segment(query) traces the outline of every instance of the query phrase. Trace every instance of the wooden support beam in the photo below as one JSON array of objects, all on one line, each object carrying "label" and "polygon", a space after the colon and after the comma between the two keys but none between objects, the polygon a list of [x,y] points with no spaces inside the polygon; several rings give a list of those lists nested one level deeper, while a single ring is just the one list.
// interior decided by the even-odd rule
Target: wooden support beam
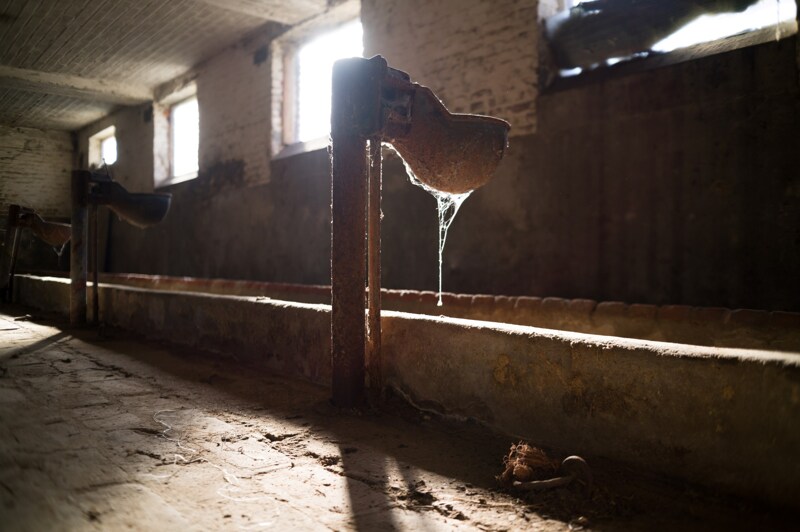
[{"label": "wooden support beam", "polygon": [[0,88],[14,89],[62,96],[84,100],[104,102],[125,105],[133,105],[153,100],[153,91],[146,87],[100,79],[87,78],[66,74],[43,72],[0,65]]}]

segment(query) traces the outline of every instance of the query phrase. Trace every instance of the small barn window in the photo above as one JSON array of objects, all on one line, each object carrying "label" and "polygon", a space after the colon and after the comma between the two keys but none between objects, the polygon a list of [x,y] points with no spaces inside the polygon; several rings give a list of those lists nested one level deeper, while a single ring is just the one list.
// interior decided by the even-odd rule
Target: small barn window
[{"label": "small barn window", "polygon": [[331,84],[332,68],[335,61],[349,57],[361,57],[363,53],[362,36],[362,27],[360,21],[352,21],[340,27],[319,36],[303,45],[297,53],[296,80],[297,103],[296,108],[296,128],[294,142],[305,142],[329,136],[330,130],[331,100]]},{"label": "small barn window", "polygon": [[102,140],[100,144],[101,158],[105,163],[110,165],[115,163],[117,159],[117,144],[116,137],[113,135]]},{"label": "small barn window", "polygon": [[299,25],[272,42],[272,123],[273,133],[272,144],[273,156],[278,158],[323,148],[327,146],[330,134],[331,94],[332,65],[339,59],[363,56],[362,27],[360,20],[360,2],[350,0],[340,3],[321,16]]},{"label": "small barn window", "polygon": [[172,106],[170,114],[170,125],[171,133],[170,137],[171,151],[171,184],[188,180],[197,177],[198,167],[199,139],[199,111],[197,97],[192,97]]},{"label": "small barn window", "polygon": [[101,167],[105,164],[112,165],[117,161],[117,142],[115,134],[115,126],[110,126],[89,137],[89,165],[96,168]]}]

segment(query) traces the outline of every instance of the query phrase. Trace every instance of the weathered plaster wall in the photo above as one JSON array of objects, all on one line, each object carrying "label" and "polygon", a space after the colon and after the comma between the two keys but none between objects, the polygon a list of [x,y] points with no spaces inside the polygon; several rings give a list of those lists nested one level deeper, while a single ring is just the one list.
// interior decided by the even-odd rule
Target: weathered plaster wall
[{"label": "weathered plaster wall", "polygon": [[445,286],[465,292],[516,293],[662,304],[666,303],[793,310],[800,308],[800,179],[795,159],[800,147],[800,93],[793,56],[794,38],[568,90],[539,96],[539,133],[512,141],[512,153],[496,180],[467,201],[450,231]]},{"label": "weathered plaster wall", "polygon": [[[793,155],[800,149],[800,97],[793,58],[794,38],[673,66],[540,95],[538,102],[538,133],[513,139],[497,179],[468,198],[450,229],[445,255],[444,290],[471,293],[522,294],[660,304],[679,304],[797,310],[800,304],[800,180]],[[397,162],[386,164],[383,247],[385,287],[436,289],[436,221],[434,200],[408,184]]]},{"label": "weathered plaster wall", "polygon": [[203,177],[167,188],[173,195],[173,203],[166,220],[157,226],[142,230],[114,220],[112,227],[113,239],[109,259],[110,271],[149,273],[242,279],[265,279],[283,282],[322,283],[329,277],[329,193],[327,185],[328,157],[325,152],[317,152],[293,162],[291,174],[285,164],[273,163],[269,184],[246,187],[223,186],[215,191],[203,185]]},{"label": "weathered plaster wall", "polygon": [[[795,155],[800,147],[800,96],[795,37],[637,74],[615,77],[556,92],[541,91],[534,80],[526,83],[525,111],[506,115],[497,102],[475,111],[500,113],[526,134],[513,136],[508,154],[496,180],[469,197],[451,228],[445,255],[445,291],[617,300],[640,303],[763,308],[773,310],[800,310],[800,188]],[[228,50],[200,67],[197,80],[202,127],[219,124],[201,138],[201,177],[169,188],[174,194],[174,207],[164,224],[144,232],[116,223],[109,265],[115,271],[204,276],[322,284],[329,282],[329,175],[327,153],[320,151],[265,163],[271,132],[263,113],[268,110],[269,62],[255,60],[269,34]],[[498,39],[494,54],[510,61],[509,48],[535,50],[536,40],[515,24],[531,15],[527,3],[497,4],[478,15],[470,3],[415,3],[420,28],[410,26],[411,13],[402,3],[363,2],[368,53],[379,52],[426,84],[442,86],[446,105],[470,112],[477,91],[514,95],[519,78],[513,69],[487,71],[488,60],[477,61],[489,38]],[[427,193],[409,184],[397,160],[386,160],[384,185],[383,286],[391,288],[436,289],[436,203]],[[536,56],[519,56],[526,77]],[[499,31],[499,13],[508,19],[509,31]],[[401,37],[401,28],[416,32],[413,39]],[[486,31],[475,21],[486,18]]]},{"label": "weathered plaster wall", "polygon": [[265,31],[241,42],[209,60],[197,69],[197,91],[200,114],[200,178],[210,187],[234,187],[268,182],[270,173],[270,67],[267,55],[269,43],[275,32]]},{"label": "weathered plaster wall", "polygon": [[0,126],[0,211],[4,217],[9,204],[18,204],[32,208],[46,217],[69,217],[69,181],[73,164],[73,147],[70,133],[63,131],[46,131],[37,129]]}]

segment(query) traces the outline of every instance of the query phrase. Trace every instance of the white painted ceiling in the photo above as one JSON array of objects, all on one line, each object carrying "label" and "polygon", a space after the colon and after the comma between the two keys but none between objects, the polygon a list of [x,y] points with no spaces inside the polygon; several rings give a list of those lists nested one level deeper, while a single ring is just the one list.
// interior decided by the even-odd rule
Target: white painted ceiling
[{"label": "white painted ceiling", "polygon": [[74,130],[105,116],[117,105],[145,100],[155,87],[184,73],[197,64],[237,41],[245,34],[271,22],[292,25],[324,11],[329,0],[0,0],[0,124],[21,127]]}]

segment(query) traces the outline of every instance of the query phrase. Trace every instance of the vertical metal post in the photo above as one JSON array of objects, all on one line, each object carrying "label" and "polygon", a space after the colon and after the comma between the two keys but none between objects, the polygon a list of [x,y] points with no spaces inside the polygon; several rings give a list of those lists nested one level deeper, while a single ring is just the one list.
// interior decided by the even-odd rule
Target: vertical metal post
[{"label": "vertical metal post", "polygon": [[98,232],[97,205],[91,205],[89,213],[91,236],[91,242],[92,280],[93,284],[92,291],[92,324],[97,325],[99,322],[98,277],[98,247],[99,237]]},{"label": "vertical metal post", "polygon": [[87,307],[86,287],[88,259],[87,254],[87,233],[89,172],[78,170],[72,172],[71,193],[72,205],[70,251],[70,276],[71,280],[70,303],[70,321],[72,325],[81,325],[86,323]]},{"label": "vertical metal post", "polygon": [[10,268],[8,278],[8,288],[7,286],[8,301],[12,301],[14,296],[14,281],[21,237],[20,237],[22,228],[18,225],[14,227],[14,233],[13,244],[11,252],[11,257]]},{"label": "vertical metal post", "polygon": [[4,242],[2,262],[0,274],[0,295],[6,301],[10,301],[13,297],[13,279],[18,250],[20,228],[18,223],[20,212],[20,206],[11,204],[9,207]]},{"label": "vertical metal post", "polygon": [[368,207],[368,371],[371,395],[372,399],[379,399],[383,388],[381,366],[381,205],[382,165],[381,142],[380,138],[374,137],[369,140],[370,156]]},{"label": "vertical metal post", "polygon": [[386,62],[380,57],[371,60],[359,59],[340,60],[334,65],[332,81],[331,149],[332,167],[332,222],[331,257],[332,313],[331,324],[332,346],[332,401],[337,407],[352,408],[364,403],[364,392],[366,336],[365,297],[367,252],[366,248],[367,218],[367,138],[377,132],[380,119],[380,84],[386,72]]}]

